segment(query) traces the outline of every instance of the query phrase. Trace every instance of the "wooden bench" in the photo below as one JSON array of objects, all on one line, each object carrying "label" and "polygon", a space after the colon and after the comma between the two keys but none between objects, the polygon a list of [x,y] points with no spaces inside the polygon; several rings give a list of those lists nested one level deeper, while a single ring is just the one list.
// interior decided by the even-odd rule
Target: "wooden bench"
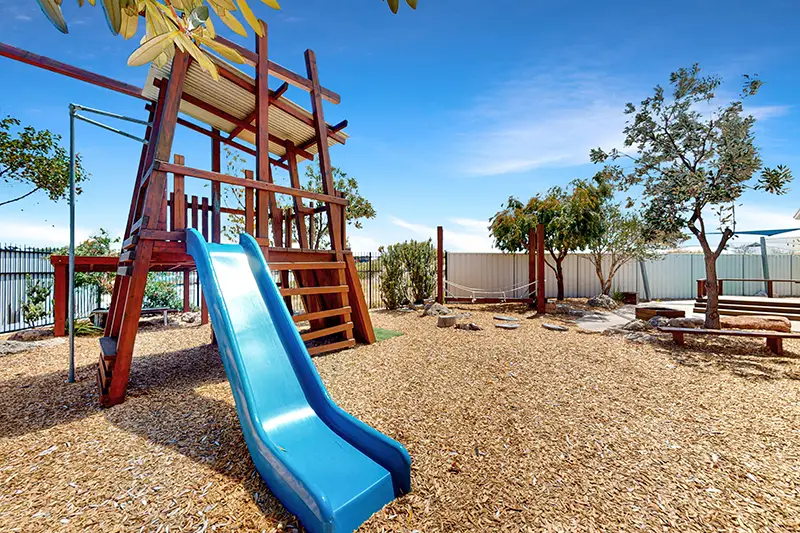
[{"label": "wooden bench", "polygon": [[[163,322],[165,326],[168,325],[168,314],[172,309],[165,307],[160,307],[158,308],[143,308],[141,311],[141,316],[151,316],[161,314],[163,315]],[[90,313],[90,317],[92,317],[94,325],[98,327],[104,327],[109,310],[105,308],[99,308],[94,310]]]},{"label": "wooden bench", "polygon": [[770,331],[765,331],[719,330],[668,327],[660,327],[659,331],[671,333],[674,341],[680,345],[685,345],[685,334],[696,335],[731,336],[736,337],[761,338],[765,338],[768,348],[777,355],[783,355],[783,339],[800,339],[800,333],[786,333]]}]

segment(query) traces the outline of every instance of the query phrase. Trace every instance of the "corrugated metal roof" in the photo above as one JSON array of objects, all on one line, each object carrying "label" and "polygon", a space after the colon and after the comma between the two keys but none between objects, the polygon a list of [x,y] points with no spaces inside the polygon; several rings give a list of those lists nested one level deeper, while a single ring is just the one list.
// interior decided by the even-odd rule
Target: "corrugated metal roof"
[{"label": "corrugated metal roof", "polygon": [[[239,120],[244,121],[255,111],[255,94],[222,77],[216,81],[194,61],[189,66],[184,85],[184,94],[188,94],[207,103]],[[269,108],[269,132],[273,135],[292,142],[296,146],[301,146],[315,138],[315,132],[313,127],[273,105]],[[237,125],[183,100],[180,107],[181,112],[203,123],[227,133],[231,133]],[[156,101],[159,89],[154,84],[155,79],[168,79],[171,71],[171,62],[161,67],[151,65],[142,93],[145,97]],[[215,62],[254,86],[255,79],[217,58],[211,57]],[[281,98],[284,103],[310,119],[313,114],[286,98]],[[255,144],[255,134],[245,130],[239,133],[236,138],[251,144]],[[271,154],[283,156],[286,151],[283,145],[270,141],[269,146]],[[305,150],[313,155],[319,151],[316,142]],[[329,137],[327,143],[331,146],[337,142]],[[339,132],[342,137],[347,138],[345,132]]]}]

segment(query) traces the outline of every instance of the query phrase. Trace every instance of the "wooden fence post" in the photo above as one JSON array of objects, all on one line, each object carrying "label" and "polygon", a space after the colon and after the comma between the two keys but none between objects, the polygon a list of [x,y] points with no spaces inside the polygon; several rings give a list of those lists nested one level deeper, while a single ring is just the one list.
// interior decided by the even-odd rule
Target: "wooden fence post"
[{"label": "wooden fence post", "polygon": [[444,304],[445,300],[444,275],[444,261],[443,238],[443,227],[438,225],[437,230],[437,294],[436,301],[440,304]]}]

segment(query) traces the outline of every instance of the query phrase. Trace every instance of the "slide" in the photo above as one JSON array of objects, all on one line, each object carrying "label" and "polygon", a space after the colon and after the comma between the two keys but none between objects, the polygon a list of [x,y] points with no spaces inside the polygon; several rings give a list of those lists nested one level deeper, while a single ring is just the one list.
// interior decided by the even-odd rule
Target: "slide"
[{"label": "slide", "polygon": [[351,532],[393,499],[410,491],[410,457],[403,446],[348,414],[334,403],[328,394],[273,280],[260,248],[253,237],[241,234],[239,245],[207,243],[199,232],[189,229],[187,233],[187,250],[195,261],[248,449],[262,478],[289,511],[296,515],[307,530],[313,533]]}]

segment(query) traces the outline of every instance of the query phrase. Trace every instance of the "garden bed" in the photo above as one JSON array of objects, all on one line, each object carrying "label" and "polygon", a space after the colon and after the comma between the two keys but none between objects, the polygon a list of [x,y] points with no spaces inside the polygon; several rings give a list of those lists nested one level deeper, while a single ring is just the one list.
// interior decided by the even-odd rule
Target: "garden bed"
[{"label": "garden bed", "polygon": [[[405,445],[411,454],[413,491],[376,514],[360,531],[453,531],[639,529],[791,529],[800,527],[800,438],[800,342],[786,342],[786,357],[773,357],[758,341],[697,341],[687,348],[632,344],[620,338],[544,330],[539,319],[522,319],[520,330],[506,331],[492,327],[494,314],[528,316],[524,309],[510,306],[463,306],[483,331],[437,329],[435,317],[420,318],[417,313],[373,312],[374,325],[405,335],[315,359],[326,386],[339,405]],[[170,531],[290,530],[298,524],[271,495],[253,468],[239,428],[231,394],[216,349],[206,344],[211,331],[204,328],[150,328],[139,333],[128,401],[109,410],[99,410],[95,383],[97,339],[77,338],[78,384],[65,384],[67,345],[50,346],[0,359],[0,531],[152,530]]]}]

